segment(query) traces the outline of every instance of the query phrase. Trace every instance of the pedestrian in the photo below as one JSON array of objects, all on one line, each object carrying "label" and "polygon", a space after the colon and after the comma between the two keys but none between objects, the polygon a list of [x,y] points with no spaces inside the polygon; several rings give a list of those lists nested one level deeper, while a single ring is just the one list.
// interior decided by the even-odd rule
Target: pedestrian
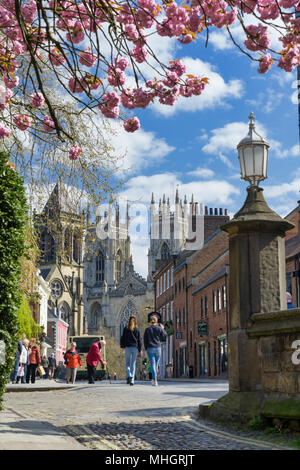
[{"label": "pedestrian", "polygon": [[[26,379],[28,363],[28,358],[29,354],[28,352],[29,340],[25,338],[22,342],[22,350],[19,361],[19,369],[17,377],[16,383],[19,383],[21,379],[21,384],[22,383],[26,383]],[[20,369],[21,366],[21,371]]]},{"label": "pedestrian", "polygon": [[158,318],[155,314],[150,317],[150,326],[145,330],[144,335],[144,344],[149,360],[151,368],[152,376],[152,385],[157,387],[158,383],[157,379],[158,377],[158,372],[159,362],[161,354],[161,338],[168,336],[162,324],[158,324]]},{"label": "pedestrian", "polygon": [[48,359],[46,355],[45,355],[43,356],[42,357],[41,362],[43,367],[45,371],[45,375],[41,378],[45,379],[48,379],[49,377],[49,363]]},{"label": "pedestrian", "polygon": [[116,382],[117,378],[117,373],[115,371],[114,375],[114,379]]},{"label": "pedestrian", "polygon": [[15,362],[13,371],[11,375],[12,384],[17,383],[17,376],[19,368],[20,360],[20,356],[22,352],[22,342],[23,341],[19,340],[17,345],[17,349],[15,353]]},{"label": "pedestrian", "polygon": [[292,295],[288,292],[286,292],[287,305],[287,309],[290,309],[297,308],[293,305],[292,300]]},{"label": "pedestrian", "polygon": [[31,338],[30,340],[29,349],[29,357],[27,370],[26,381],[29,385],[30,379],[32,384],[36,383],[35,382],[36,371],[38,366],[41,365],[40,349],[37,344],[35,338]]},{"label": "pedestrian", "polygon": [[78,365],[82,365],[80,357],[76,350],[76,344],[77,343],[73,342],[70,349],[66,351],[65,355],[66,373],[66,381],[67,385],[70,381],[74,384],[75,383]]},{"label": "pedestrian", "polygon": [[102,359],[100,351],[103,345],[104,347],[106,343],[104,340],[94,342],[90,348],[86,358],[87,365],[88,379],[88,383],[91,384],[95,383],[95,375],[96,369],[98,362],[100,362],[103,370],[106,363],[103,359]]},{"label": "pedestrian", "polygon": [[53,379],[54,376],[54,372],[56,367],[56,361],[54,353],[50,353],[52,354],[48,357],[49,371],[49,379]]},{"label": "pedestrian", "polygon": [[150,363],[147,370],[148,372],[149,380],[152,380],[152,373],[151,366]]},{"label": "pedestrian", "polygon": [[128,324],[124,329],[121,337],[120,344],[124,354],[125,354],[126,370],[127,384],[134,385],[135,371],[136,364],[136,360],[138,353],[141,357],[142,347],[141,335],[138,327],[136,317],[135,315],[131,315],[129,319]]}]

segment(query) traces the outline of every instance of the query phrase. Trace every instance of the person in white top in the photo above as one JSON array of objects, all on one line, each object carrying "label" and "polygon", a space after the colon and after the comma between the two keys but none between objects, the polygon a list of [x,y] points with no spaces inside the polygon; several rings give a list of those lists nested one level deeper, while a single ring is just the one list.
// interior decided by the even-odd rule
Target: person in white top
[{"label": "person in white top", "polygon": [[21,383],[26,383],[26,378],[28,359],[28,350],[29,340],[27,339],[23,339],[22,343],[22,351],[20,355],[19,365],[23,367],[24,375],[22,376],[18,376],[17,379],[16,383],[19,383],[21,378]]}]

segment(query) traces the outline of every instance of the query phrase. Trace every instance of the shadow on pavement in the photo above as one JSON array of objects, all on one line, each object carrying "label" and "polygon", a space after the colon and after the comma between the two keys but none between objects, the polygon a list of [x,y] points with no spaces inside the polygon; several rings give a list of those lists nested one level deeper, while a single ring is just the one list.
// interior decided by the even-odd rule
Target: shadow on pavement
[{"label": "shadow on pavement", "polygon": [[228,391],[227,389],[223,391],[202,391],[204,392],[199,391],[191,392],[193,391],[180,392],[182,391],[174,392],[164,392],[163,395],[171,395],[191,397],[200,398],[206,398],[209,400],[217,399],[221,397],[226,394]]},{"label": "shadow on pavement", "polygon": [[[57,428],[49,423],[44,422],[40,421],[30,420],[22,420],[2,423],[0,418],[0,439],[1,441],[1,434],[6,434],[7,432],[11,432],[14,434],[32,434],[40,436],[41,435],[57,436]],[[1,430],[1,426],[5,426],[5,430]],[[0,416],[1,419],[1,413]]]}]

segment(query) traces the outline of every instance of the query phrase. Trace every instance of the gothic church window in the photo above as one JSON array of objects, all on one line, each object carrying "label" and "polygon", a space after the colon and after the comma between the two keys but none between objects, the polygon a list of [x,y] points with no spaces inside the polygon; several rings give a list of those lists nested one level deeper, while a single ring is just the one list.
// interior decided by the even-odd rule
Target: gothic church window
[{"label": "gothic church window", "polygon": [[116,256],[116,280],[118,283],[121,279],[122,273],[122,255],[120,250],[119,250]]},{"label": "gothic church window", "polygon": [[70,320],[71,312],[70,306],[66,303],[68,302],[63,302],[61,306],[59,308],[60,315],[62,320],[69,324],[70,324]]},{"label": "gothic church window", "polygon": [[128,324],[129,319],[131,315],[133,315],[137,316],[137,311],[132,301],[129,301],[123,310],[121,315],[120,318],[120,338],[122,334],[124,329]]},{"label": "gothic church window", "polygon": [[170,253],[168,245],[165,242],[162,246],[161,251],[161,258],[162,260],[166,260],[170,257]]},{"label": "gothic church window", "polygon": [[100,323],[102,312],[101,306],[98,303],[94,305],[94,306],[91,310],[91,312],[89,318],[89,327],[92,328],[98,328],[99,325],[100,327]]},{"label": "gothic church window", "polygon": [[79,233],[74,233],[73,240],[73,258],[75,262],[80,263],[81,257],[81,248],[80,237]]},{"label": "gothic church window", "polygon": [[42,254],[44,262],[48,262],[53,260],[55,252],[55,245],[54,240],[51,234],[46,230],[44,230],[41,235],[40,244]]},{"label": "gothic church window", "polygon": [[67,228],[66,227],[64,234],[64,255],[67,260],[70,261],[70,257],[72,248],[72,238],[71,231]]},{"label": "gothic church window", "polygon": [[96,283],[102,283],[104,280],[104,274],[105,262],[103,253],[100,250],[96,258]]}]

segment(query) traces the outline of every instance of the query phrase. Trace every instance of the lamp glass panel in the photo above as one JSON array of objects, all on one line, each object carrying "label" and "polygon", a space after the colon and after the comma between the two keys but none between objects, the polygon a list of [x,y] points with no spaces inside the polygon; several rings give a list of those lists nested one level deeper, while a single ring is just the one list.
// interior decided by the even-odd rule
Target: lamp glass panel
[{"label": "lamp glass panel", "polygon": [[241,171],[241,177],[244,178],[245,176],[245,168],[243,154],[243,149],[239,149],[238,154],[239,152],[239,159]]},{"label": "lamp glass panel", "polygon": [[268,156],[268,149],[265,145],[264,150],[264,177],[267,178],[267,172]]},{"label": "lamp glass panel", "polygon": [[264,175],[264,146],[260,145],[256,145],[253,147],[254,155],[254,175],[259,177],[263,177]]},{"label": "lamp glass panel", "polygon": [[246,146],[243,151],[244,155],[245,175],[246,177],[250,177],[254,175],[254,164],[253,147],[251,146]]}]

